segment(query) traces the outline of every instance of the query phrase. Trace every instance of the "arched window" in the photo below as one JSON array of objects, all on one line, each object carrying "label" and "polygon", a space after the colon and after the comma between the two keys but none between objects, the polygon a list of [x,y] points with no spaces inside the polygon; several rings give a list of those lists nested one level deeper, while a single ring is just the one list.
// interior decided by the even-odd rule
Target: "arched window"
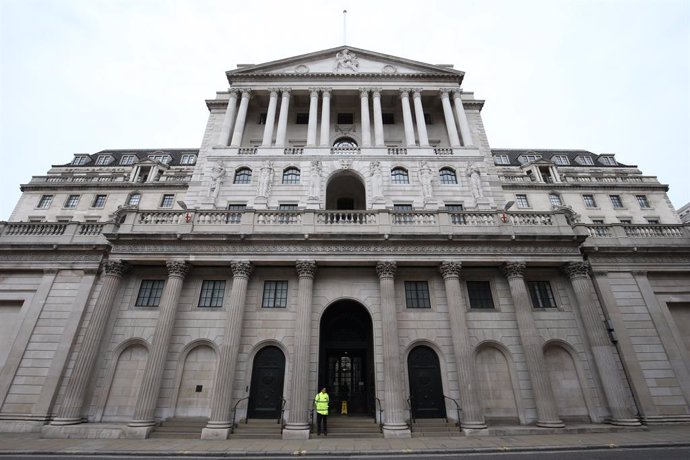
[{"label": "arched window", "polygon": [[556,206],[562,206],[562,200],[559,194],[554,192],[550,193],[549,194],[549,200],[551,205]]},{"label": "arched window", "polygon": [[141,197],[141,194],[138,192],[134,192],[129,195],[127,202],[127,205],[131,206],[135,206],[139,205]]},{"label": "arched window", "polygon": [[391,170],[391,177],[392,183],[397,184],[409,184],[409,178],[407,170],[401,167],[397,167]]},{"label": "arched window", "polygon": [[236,170],[234,178],[234,184],[250,184],[252,176],[252,170],[248,168],[244,167]]},{"label": "arched window", "polygon": [[283,171],[282,182],[284,184],[300,184],[300,170],[295,167],[288,167]]},{"label": "arched window", "polygon": [[341,137],[334,142],[333,147],[337,149],[355,149],[358,147],[357,143],[353,138],[347,137]]},{"label": "arched window", "polygon": [[457,179],[456,172],[452,168],[448,167],[443,167],[445,168],[440,169],[440,180],[441,184],[458,184]]}]

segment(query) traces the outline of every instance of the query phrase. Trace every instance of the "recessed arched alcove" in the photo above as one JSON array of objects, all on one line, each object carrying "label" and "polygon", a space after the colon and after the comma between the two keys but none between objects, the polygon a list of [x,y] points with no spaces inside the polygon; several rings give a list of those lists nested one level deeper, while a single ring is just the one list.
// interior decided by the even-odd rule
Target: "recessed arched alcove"
[{"label": "recessed arched alcove", "polygon": [[336,174],[330,178],[327,186],[326,195],[326,210],[366,210],[366,196],[365,185],[359,176],[353,172],[345,170]]}]

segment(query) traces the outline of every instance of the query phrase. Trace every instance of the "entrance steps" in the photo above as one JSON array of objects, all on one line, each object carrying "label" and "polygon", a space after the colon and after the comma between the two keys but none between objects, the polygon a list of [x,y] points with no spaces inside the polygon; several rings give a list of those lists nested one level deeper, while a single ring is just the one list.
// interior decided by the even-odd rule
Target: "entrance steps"
[{"label": "entrance steps", "polygon": [[412,426],[412,438],[427,437],[443,437],[464,436],[464,435],[456,424],[443,418],[436,419],[416,419]]},{"label": "entrance steps", "polygon": [[240,421],[236,426],[233,433],[230,436],[231,439],[282,439],[281,424],[277,423],[276,419],[249,419]]},{"label": "entrance steps", "polygon": [[200,439],[202,430],[208,422],[208,418],[202,417],[191,417],[187,418],[179,417],[173,417],[165,420],[153,430],[149,436],[151,438],[165,438],[188,439]]},{"label": "entrance steps", "polygon": [[[333,415],[328,417],[328,438],[383,438],[383,434],[380,432],[379,427],[374,418],[366,416]],[[312,438],[317,437],[316,428],[315,423],[311,436]]]}]

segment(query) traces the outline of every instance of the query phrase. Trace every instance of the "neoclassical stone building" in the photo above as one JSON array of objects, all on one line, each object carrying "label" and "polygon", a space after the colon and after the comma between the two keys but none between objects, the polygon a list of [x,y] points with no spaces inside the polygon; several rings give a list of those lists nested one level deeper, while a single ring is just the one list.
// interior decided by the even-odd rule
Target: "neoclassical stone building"
[{"label": "neoclassical stone building", "polygon": [[480,116],[484,102],[462,88],[464,73],[446,65],[433,65],[350,47],[340,47],[226,72],[230,87],[206,102],[210,114],[199,149],[106,151],[80,155],[21,186],[24,192],[9,222],[0,223],[0,430],[43,432],[45,436],[148,437],[163,420],[202,420],[197,436],[207,439],[231,439],[237,421],[270,419],[284,438],[308,438],[312,396],[324,385],[331,394],[333,420],[359,418],[379,422],[384,437],[410,437],[425,419],[450,419],[468,433],[503,425],[532,425],[546,429],[582,423],[625,425],[690,421],[690,233],[666,198],[667,186],[608,155],[585,151],[491,149]]}]

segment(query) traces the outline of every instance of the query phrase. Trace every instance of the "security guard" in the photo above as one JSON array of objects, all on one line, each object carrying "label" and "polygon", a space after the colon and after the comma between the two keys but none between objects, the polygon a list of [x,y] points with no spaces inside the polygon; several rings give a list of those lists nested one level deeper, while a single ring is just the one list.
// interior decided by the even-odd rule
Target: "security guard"
[{"label": "security guard", "polygon": [[317,416],[317,435],[321,435],[322,431],[327,437],[327,418],[329,411],[329,396],[327,392],[325,387],[318,393],[317,393],[314,399],[314,403],[316,408]]}]

